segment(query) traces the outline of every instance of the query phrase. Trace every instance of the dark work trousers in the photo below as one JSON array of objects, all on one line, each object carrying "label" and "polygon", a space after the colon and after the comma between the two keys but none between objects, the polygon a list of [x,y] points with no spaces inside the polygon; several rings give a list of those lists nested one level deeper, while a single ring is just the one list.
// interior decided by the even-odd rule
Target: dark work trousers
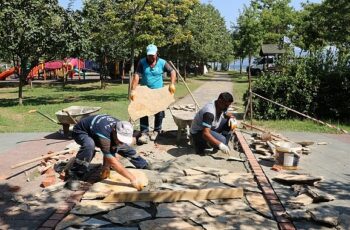
[{"label": "dark work trousers", "polygon": [[[195,149],[195,152],[198,154],[203,154],[205,149],[208,149],[212,147],[208,144],[208,143],[203,137],[203,133],[202,131],[195,134],[191,134],[192,139],[192,143]],[[211,135],[220,142],[225,143],[223,144],[227,145],[233,133],[225,130],[220,133],[219,132],[212,130],[210,130]],[[211,146],[213,147],[217,149],[219,148],[216,146]]]},{"label": "dark work trousers", "polygon": [[[73,137],[76,142],[81,146],[76,156],[76,161],[75,161],[71,170],[76,171],[78,175],[82,172],[86,172],[89,164],[93,158],[95,154],[95,143],[93,139],[88,134],[84,133],[73,133]],[[146,160],[139,156],[133,148],[125,144],[117,147],[116,152],[122,156],[126,158],[137,168],[143,168],[147,166]],[[116,154],[111,154],[114,155]]]},{"label": "dark work trousers", "polygon": [[[165,116],[165,112],[163,111],[160,112],[154,115],[154,131],[161,131],[162,127],[162,123],[163,119]],[[149,132],[149,120],[148,116],[147,116],[140,118],[140,130],[142,133],[146,133]]]}]

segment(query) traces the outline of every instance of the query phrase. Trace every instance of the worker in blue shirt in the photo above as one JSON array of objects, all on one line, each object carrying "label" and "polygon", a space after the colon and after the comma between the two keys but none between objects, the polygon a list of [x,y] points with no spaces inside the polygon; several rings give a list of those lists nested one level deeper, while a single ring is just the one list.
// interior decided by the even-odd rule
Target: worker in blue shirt
[{"label": "worker in blue shirt", "polygon": [[76,158],[71,168],[67,172],[68,179],[75,180],[82,180],[87,172],[88,171],[88,167],[95,154],[95,146],[99,147],[103,154],[103,160],[102,179],[105,179],[108,175],[111,167],[124,177],[130,180],[132,185],[139,190],[141,190],[143,186],[141,181],[140,181],[119,162],[116,156],[117,153],[124,157],[129,159],[132,164],[137,168],[144,169],[149,166],[146,160],[139,156],[136,152],[130,145],[133,139],[133,127],[128,121],[121,121],[108,115],[94,115],[82,119],[74,126],[72,136],[75,141],[81,146],[76,156]]},{"label": "worker in blue shirt", "polygon": [[[147,56],[141,59],[138,64],[132,81],[131,88],[130,99],[133,100],[135,99],[135,90],[138,84],[149,87],[151,89],[158,89],[164,87],[163,80],[163,73],[166,72],[170,75],[170,79],[169,92],[174,95],[175,91],[176,71],[163,59],[158,57],[158,48],[153,44],[149,44],[146,49]],[[147,116],[140,118],[140,124],[141,136],[138,141],[142,144],[148,143],[149,139],[155,140],[157,136],[162,129],[162,121],[165,115],[164,110],[154,115],[154,129],[152,133],[149,133],[149,121]]]}]

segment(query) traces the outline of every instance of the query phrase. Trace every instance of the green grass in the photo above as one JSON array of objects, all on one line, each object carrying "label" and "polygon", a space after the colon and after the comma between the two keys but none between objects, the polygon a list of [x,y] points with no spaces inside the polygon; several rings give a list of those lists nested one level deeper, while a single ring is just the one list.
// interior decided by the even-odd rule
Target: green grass
[{"label": "green grass", "polygon": [[[262,127],[268,130],[273,131],[288,131],[309,132],[332,133],[340,133],[336,129],[330,128],[326,126],[307,119],[302,119],[302,116],[301,119],[287,120],[253,120],[253,125],[255,126]],[[240,108],[237,112],[244,112],[243,98],[243,94],[247,91],[248,87],[248,78],[245,73],[241,74],[237,72],[229,72],[233,77],[233,92],[235,99],[235,106]],[[336,126],[349,132],[350,132],[350,123],[340,123],[332,121],[322,121]],[[254,85],[254,77],[252,81]]]},{"label": "green grass", "polygon": [[[103,108],[98,113],[106,113],[124,120],[128,118],[127,108],[129,103],[128,98],[128,84],[123,84],[109,83],[106,89],[100,89],[100,82],[92,83],[70,84],[63,87],[60,85],[36,85],[31,89],[26,85],[23,90],[23,106],[18,106],[18,88],[0,88],[0,132],[40,132],[55,131],[61,127],[38,113],[27,113],[31,110],[37,110],[51,117],[56,120],[55,112],[59,111],[72,105],[87,106],[98,106]],[[183,98],[188,92],[181,80],[176,86],[175,98]],[[193,78],[187,78],[186,82],[192,91],[202,84],[201,78]]]}]

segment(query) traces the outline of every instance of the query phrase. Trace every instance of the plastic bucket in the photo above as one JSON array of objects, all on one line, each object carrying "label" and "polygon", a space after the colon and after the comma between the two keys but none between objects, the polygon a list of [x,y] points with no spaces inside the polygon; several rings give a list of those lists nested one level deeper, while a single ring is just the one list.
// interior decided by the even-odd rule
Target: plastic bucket
[{"label": "plastic bucket", "polygon": [[295,166],[293,165],[294,163],[294,153],[284,153],[283,162],[283,166],[288,166],[286,167]]}]

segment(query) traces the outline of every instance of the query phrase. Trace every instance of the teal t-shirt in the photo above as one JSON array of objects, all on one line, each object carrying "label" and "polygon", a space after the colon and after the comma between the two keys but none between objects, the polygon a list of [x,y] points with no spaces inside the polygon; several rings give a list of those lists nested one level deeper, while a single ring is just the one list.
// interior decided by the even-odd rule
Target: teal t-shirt
[{"label": "teal t-shirt", "polygon": [[158,58],[156,64],[153,68],[148,64],[146,58],[144,58],[140,60],[140,63],[137,69],[137,71],[142,77],[141,82],[140,80],[141,85],[144,85],[152,89],[156,89],[164,87],[163,86],[163,72],[168,70],[165,68],[166,62],[164,59]]}]

